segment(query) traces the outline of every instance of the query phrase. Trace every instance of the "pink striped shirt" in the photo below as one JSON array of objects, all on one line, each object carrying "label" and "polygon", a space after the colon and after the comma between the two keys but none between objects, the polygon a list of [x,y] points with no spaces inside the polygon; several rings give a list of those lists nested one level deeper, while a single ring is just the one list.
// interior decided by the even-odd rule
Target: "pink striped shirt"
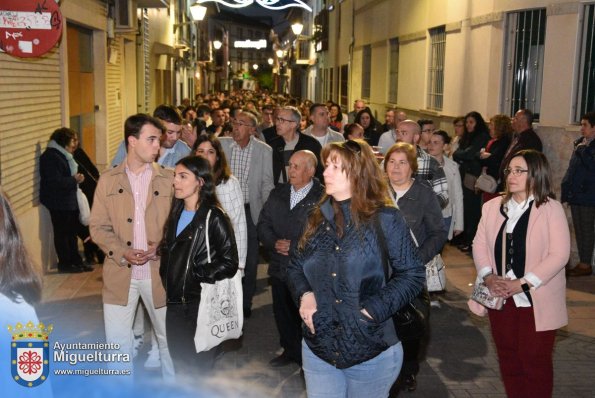
[{"label": "pink striped shirt", "polygon": [[[147,202],[148,193],[152,176],[152,171],[151,164],[147,164],[145,168],[139,174],[134,174],[127,166],[125,170],[129,180],[134,200],[133,233],[132,249],[147,250],[148,246],[145,222],[145,213]],[[142,280],[151,279],[150,266],[149,262],[139,265],[133,265],[132,272],[132,279]]]}]

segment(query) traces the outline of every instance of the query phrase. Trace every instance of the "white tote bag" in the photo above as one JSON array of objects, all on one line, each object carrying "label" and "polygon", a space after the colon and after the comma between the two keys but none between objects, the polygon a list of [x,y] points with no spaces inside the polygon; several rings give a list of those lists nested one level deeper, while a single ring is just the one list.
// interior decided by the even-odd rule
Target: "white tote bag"
[{"label": "white tote bag", "polygon": [[[198,311],[197,326],[194,339],[196,352],[207,351],[227,340],[239,338],[242,334],[243,322],[243,299],[241,277],[241,272],[239,269],[233,277],[212,283],[201,283],[202,292]],[[209,210],[206,219],[205,235],[208,259],[208,263],[211,263],[208,227],[211,210]]]},{"label": "white tote bag", "polygon": [[77,191],[76,193],[79,210],[79,220],[82,225],[87,226],[89,225],[90,213],[90,208],[88,200],[80,188],[77,187]]}]

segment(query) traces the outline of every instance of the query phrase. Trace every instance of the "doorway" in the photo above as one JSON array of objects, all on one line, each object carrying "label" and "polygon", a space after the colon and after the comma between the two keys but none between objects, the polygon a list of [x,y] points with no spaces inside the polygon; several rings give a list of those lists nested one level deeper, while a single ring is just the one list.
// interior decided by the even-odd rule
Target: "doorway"
[{"label": "doorway", "polygon": [[93,31],[75,25],[67,24],[68,75],[70,128],[78,132],[80,145],[92,161],[96,163],[95,122],[95,107],[93,45]]}]

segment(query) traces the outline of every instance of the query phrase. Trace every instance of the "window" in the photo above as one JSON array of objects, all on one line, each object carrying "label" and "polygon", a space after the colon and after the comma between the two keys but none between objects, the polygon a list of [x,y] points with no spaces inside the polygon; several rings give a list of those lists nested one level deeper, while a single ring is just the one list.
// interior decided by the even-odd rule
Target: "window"
[{"label": "window", "polygon": [[349,84],[348,79],[348,65],[347,64],[340,66],[340,104],[344,109],[348,109],[348,88]]},{"label": "window", "polygon": [[502,112],[512,116],[518,109],[527,108],[533,112],[537,121],[539,118],[543,69],[546,20],[546,9],[541,9],[530,10],[507,14],[505,34],[505,49],[502,106]]},{"label": "window", "polygon": [[321,81],[322,89],[321,91],[322,95],[320,102],[325,102],[327,98],[328,100],[328,73],[329,69],[328,68],[324,68],[323,70],[322,68],[322,77]]},{"label": "window", "polygon": [[399,43],[398,38],[394,38],[389,40],[389,73],[388,102],[395,104],[397,103],[398,83],[398,75],[399,53]]},{"label": "window", "polygon": [[428,87],[427,108],[434,110],[442,110],[443,104],[444,82],[444,72],[445,50],[446,37],[445,26],[441,26],[429,30],[430,40],[430,54],[428,72]]},{"label": "window", "polygon": [[329,69],[329,94],[326,100],[328,101],[329,100],[334,101],[334,68],[332,67],[330,68]]},{"label": "window", "polygon": [[370,99],[371,74],[371,45],[367,45],[363,47],[362,64],[362,76],[361,97],[365,99]]},{"label": "window", "polygon": [[584,6],[584,12],[582,18],[581,40],[580,44],[579,77],[577,83],[577,96],[575,110],[575,121],[579,122],[582,115],[595,109],[595,4],[589,4]]}]

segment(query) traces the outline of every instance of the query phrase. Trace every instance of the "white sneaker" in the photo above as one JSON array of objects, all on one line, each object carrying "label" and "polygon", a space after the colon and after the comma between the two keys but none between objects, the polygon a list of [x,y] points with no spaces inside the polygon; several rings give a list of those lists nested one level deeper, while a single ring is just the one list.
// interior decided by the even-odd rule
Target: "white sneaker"
[{"label": "white sneaker", "polygon": [[141,335],[136,336],[135,334],[133,341],[133,358],[135,358],[138,354],[139,349],[141,348],[144,343],[144,337]]},{"label": "white sneaker", "polygon": [[430,302],[431,307],[434,307],[441,308],[441,305],[439,301],[438,300],[434,300]]},{"label": "white sneaker", "polygon": [[146,368],[160,368],[161,366],[159,350],[154,345],[149,352],[148,357],[144,364],[145,369]]}]

